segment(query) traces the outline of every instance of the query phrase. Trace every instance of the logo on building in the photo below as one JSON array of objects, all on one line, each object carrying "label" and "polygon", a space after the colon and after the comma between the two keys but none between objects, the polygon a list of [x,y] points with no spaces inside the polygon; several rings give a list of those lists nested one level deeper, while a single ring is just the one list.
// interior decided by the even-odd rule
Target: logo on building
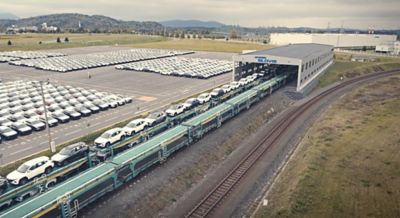
[{"label": "logo on building", "polygon": [[277,60],[267,59],[269,58],[258,56],[254,57],[256,58],[257,62],[261,63],[276,64],[277,62]]}]

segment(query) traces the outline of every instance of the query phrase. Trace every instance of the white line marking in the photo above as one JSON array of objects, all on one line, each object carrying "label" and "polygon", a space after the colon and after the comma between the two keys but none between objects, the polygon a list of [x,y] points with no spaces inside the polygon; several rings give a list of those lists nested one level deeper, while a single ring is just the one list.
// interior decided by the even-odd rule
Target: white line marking
[{"label": "white line marking", "polygon": [[10,153],[11,156],[22,152],[28,150],[29,150],[33,147],[30,146],[25,148],[24,148],[12,153]]},{"label": "white line marking", "polygon": [[72,135],[79,132],[80,131],[82,130],[80,129],[76,129],[78,130],[75,130],[65,134],[67,136]]}]

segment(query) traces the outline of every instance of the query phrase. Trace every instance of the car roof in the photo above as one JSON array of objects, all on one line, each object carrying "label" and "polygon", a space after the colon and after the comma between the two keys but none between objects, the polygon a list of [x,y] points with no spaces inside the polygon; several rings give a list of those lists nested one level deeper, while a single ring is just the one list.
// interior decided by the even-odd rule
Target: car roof
[{"label": "car roof", "polygon": [[145,120],[141,118],[137,118],[139,119],[135,119],[129,122],[130,123],[137,123]]},{"label": "car roof", "polygon": [[121,128],[115,128],[108,130],[105,132],[109,133],[113,133],[113,132],[121,130]]},{"label": "car roof", "polygon": [[66,146],[66,148],[74,148],[80,146],[85,146],[87,145],[83,142],[79,142],[77,143],[76,143]]},{"label": "car roof", "polygon": [[35,158],[28,161],[23,164],[31,166],[39,162],[46,161],[50,160],[49,159],[49,157],[45,156],[40,156],[42,157]]}]

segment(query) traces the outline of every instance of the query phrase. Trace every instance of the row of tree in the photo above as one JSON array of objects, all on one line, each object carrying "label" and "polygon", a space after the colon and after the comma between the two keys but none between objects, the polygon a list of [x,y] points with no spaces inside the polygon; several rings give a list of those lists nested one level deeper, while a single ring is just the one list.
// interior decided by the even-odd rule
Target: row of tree
[{"label": "row of tree", "polygon": [[[10,39],[7,43],[8,47],[9,46],[13,45],[12,41]],[[60,38],[61,37],[57,37],[56,41],[57,43],[61,43],[62,42]],[[65,43],[68,43],[69,42],[69,38],[67,37],[65,37],[64,40]],[[40,40],[38,44],[42,44],[42,40],[41,42]]]}]

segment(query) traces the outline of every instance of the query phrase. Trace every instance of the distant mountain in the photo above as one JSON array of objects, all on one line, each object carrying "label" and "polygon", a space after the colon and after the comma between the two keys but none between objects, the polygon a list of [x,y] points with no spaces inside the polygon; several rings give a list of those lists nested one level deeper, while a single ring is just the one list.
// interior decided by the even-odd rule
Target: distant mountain
[{"label": "distant mountain", "polygon": [[218,22],[214,21],[210,21],[192,20],[167,20],[169,21],[164,21],[158,22],[161,24],[166,27],[178,28],[197,27],[215,28],[219,28],[223,26],[225,26],[225,24]]},{"label": "distant mountain", "polygon": [[128,31],[134,30],[137,31],[145,31],[143,32],[151,31],[155,29],[163,29],[162,25],[156,22],[123,21],[100,15],[93,15],[91,16],[82,14],[70,13],[66,13],[62,14],[53,14],[33,17],[16,20],[0,20],[0,31],[4,32],[6,28],[12,25],[15,25],[19,27],[26,26],[36,26],[40,27],[42,23],[47,23],[47,26],[55,26],[64,30],[75,30],[79,29],[79,23],[82,29],[92,31],[117,31],[115,30]]},{"label": "distant mountain", "polygon": [[0,13],[0,19],[14,20],[18,20],[19,18],[19,17],[11,13],[1,12]]}]

